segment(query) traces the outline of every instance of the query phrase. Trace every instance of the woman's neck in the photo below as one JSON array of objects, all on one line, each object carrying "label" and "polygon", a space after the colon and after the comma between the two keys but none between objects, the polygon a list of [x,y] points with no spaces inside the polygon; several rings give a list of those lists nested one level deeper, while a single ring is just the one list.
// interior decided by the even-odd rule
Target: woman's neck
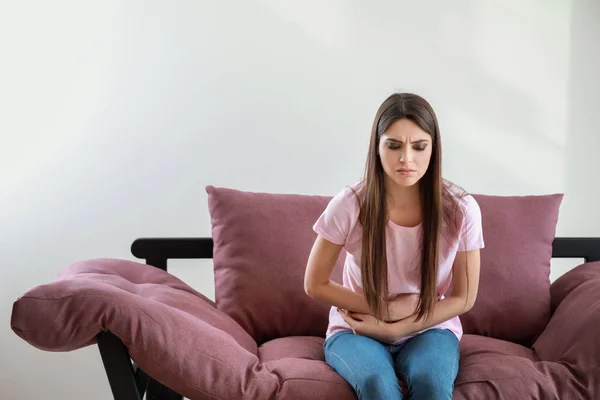
[{"label": "woman's neck", "polygon": [[421,201],[420,196],[419,184],[418,183],[412,186],[407,187],[398,185],[390,180],[385,181],[385,188],[387,195],[387,201],[390,209],[405,210],[413,209],[415,210],[419,210]]}]

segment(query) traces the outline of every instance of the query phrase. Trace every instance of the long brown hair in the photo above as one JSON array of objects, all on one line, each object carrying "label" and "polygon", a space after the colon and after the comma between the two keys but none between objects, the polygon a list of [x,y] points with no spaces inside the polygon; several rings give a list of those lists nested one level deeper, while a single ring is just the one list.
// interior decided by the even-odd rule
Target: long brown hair
[{"label": "long brown hair", "polygon": [[410,93],[397,93],[388,97],[379,108],[373,123],[363,182],[359,190],[360,213],[359,220],[363,228],[361,265],[362,285],[365,298],[373,314],[380,319],[383,312],[383,303],[388,297],[388,270],[386,252],[386,230],[388,215],[384,182],[384,171],[378,153],[378,148],[381,136],[394,121],[406,118],[411,120],[432,137],[432,152],[430,162],[426,172],[419,182],[422,212],[420,286],[420,296],[416,312],[417,320],[429,318],[438,296],[436,291],[441,235],[457,235],[460,228],[459,221],[456,217],[458,208],[457,195],[450,194],[450,186],[442,177],[442,165],[441,142],[437,118],[430,104],[420,96]]}]

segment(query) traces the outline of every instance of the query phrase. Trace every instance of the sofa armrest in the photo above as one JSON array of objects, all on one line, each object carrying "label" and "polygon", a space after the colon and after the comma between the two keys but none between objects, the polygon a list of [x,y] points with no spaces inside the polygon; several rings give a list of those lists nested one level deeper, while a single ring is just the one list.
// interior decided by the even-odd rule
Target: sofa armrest
[{"label": "sofa armrest", "polygon": [[268,398],[281,387],[280,377],[261,365],[256,342],[239,324],[204,299],[201,295],[167,272],[143,264],[124,260],[101,259],[79,262],[64,269],[56,281],[29,289],[13,303],[11,326],[15,333],[34,347],[49,351],[71,351],[95,343],[98,333],[109,330],[126,346],[129,356],[144,372],[163,384],[188,398]]},{"label": "sofa armrest", "polygon": [[95,343],[96,335],[102,331],[122,332],[121,340],[127,345],[143,338],[145,334],[158,328],[176,332],[174,325],[180,325],[181,330],[200,329],[205,325],[218,330],[224,336],[228,336],[251,354],[257,355],[257,343],[232,319],[217,309],[212,301],[193,289],[171,274],[147,265],[131,261],[115,259],[97,259],[78,262],[62,269],[54,282],[38,285],[28,290],[14,302],[11,319],[11,326],[15,333],[35,347],[50,351],[70,351]]},{"label": "sofa armrest", "polygon": [[600,280],[600,261],[584,263],[567,272],[551,284],[551,311],[553,315],[559,306],[564,300],[568,296],[581,285],[589,281]]},{"label": "sofa armrest", "polygon": [[[600,314],[600,262],[592,262],[579,265],[559,278],[551,285],[552,311],[552,316],[548,325],[532,347],[542,361],[558,361],[569,366],[580,378],[593,375],[593,370],[600,366]],[[596,385],[600,385],[600,381],[596,380]]]}]

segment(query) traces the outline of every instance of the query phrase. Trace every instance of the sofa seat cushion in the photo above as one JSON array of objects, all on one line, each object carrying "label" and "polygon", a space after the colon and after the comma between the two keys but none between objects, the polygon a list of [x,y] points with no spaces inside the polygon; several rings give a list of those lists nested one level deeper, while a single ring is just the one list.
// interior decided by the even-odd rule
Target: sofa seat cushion
[{"label": "sofa seat cushion", "polygon": [[478,362],[483,362],[490,357],[517,357],[517,359],[525,359],[534,362],[539,360],[534,351],[530,348],[511,342],[493,338],[478,335],[466,334],[461,341],[461,358],[464,362],[463,367],[474,365]]},{"label": "sofa seat cushion", "polygon": [[325,399],[334,398],[339,400],[346,399],[356,399],[354,392],[346,381],[331,368],[325,361],[323,348],[324,338],[311,336],[297,336],[293,337],[285,337],[271,340],[261,345],[258,349],[258,353],[261,364],[272,373],[278,376],[282,382],[279,396],[283,399],[312,399],[321,398]]},{"label": "sofa seat cushion", "polygon": [[323,361],[299,358],[283,358],[269,361],[260,364],[268,371],[279,378],[281,385],[277,393],[273,393],[273,399],[280,399],[284,400],[291,399],[304,399],[308,400],[317,399],[356,400],[356,396],[353,390],[349,384],[327,364]]},{"label": "sofa seat cushion", "polygon": [[[579,385],[576,378],[565,364],[540,360],[532,349],[513,343],[497,339],[475,335],[466,334],[461,341],[461,350],[460,369],[455,384],[454,399],[490,399],[561,398],[560,393],[581,393],[574,388]],[[572,390],[567,386],[573,386]]]},{"label": "sofa seat cushion", "polygon": [[258,349],[259,358],[261,362],[265,362],[287,358],[305,359],[312,360],[325,361],[323,348],[324,338],[311,336],[305,336],[303,337],[286,337],[272,340],[261,345]]}]

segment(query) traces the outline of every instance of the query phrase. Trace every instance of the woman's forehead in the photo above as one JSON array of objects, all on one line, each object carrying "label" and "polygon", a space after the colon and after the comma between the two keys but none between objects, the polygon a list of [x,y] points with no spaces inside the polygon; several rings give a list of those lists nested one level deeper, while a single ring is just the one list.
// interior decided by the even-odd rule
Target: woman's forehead
[{"label": "woman's forehead", "polygon": [[416,123],[408,119],[402,119],[396,121],[390,125],[383,134],[382,138],[405,142],[411,142],[427,140],[428,142],[431,138],[430,135],[419,127]]}]

